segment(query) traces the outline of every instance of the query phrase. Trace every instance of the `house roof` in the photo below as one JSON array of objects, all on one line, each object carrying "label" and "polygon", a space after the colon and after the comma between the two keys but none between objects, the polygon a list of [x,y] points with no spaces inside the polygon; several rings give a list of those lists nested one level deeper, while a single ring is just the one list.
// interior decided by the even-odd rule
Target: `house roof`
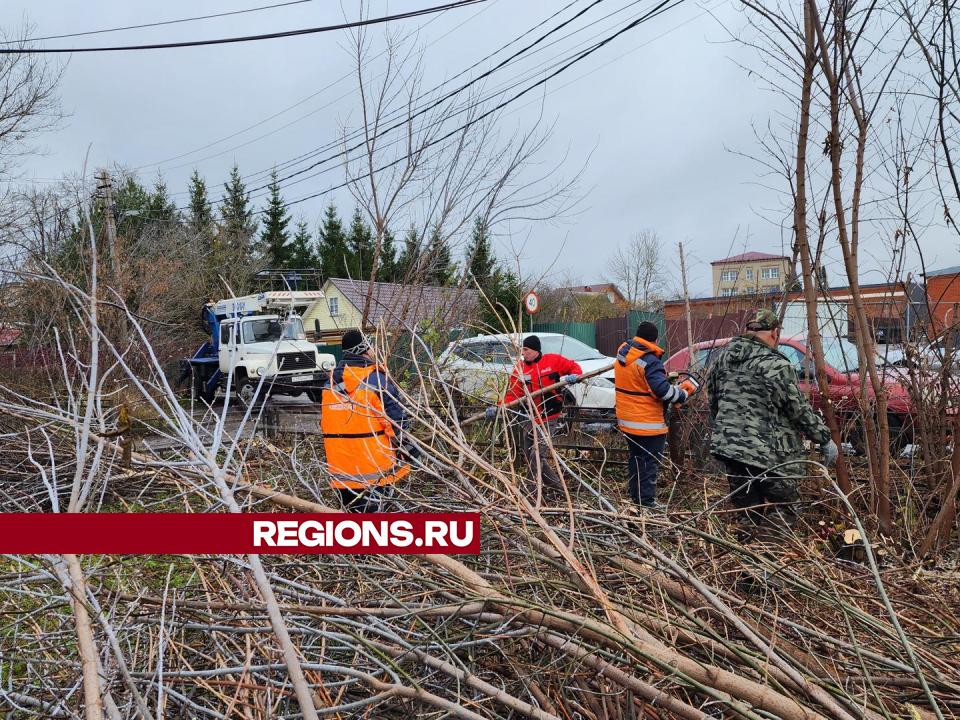
[{"label": "house roof", "polygon": [[575,293],[593,293],[604,294],[610,292],[614,292],[622,297],[624,296],[613,283],[600,283],[596,284],[566,287],[560,289]]},{"label": "house roof", "polygon": [[757,261],[791,259],[787,256],[770,254],[757,252],[749,252],[738,255],[729,257],[724,259],[713,261],[710,265],[729,264],[734,264]]},{"label": "house roof", "polygon": [[952,266],[944,269],[929,271],[922,274],[926,278],[949,275],[956,275],[960,274],[960,266]]},{"label": "house roof", "polygon": [[[368,321],[371,325],[383,325],[389,327],[400,325],[413,325],[418,322],[438,318],[449,323],[460,323],[467,320],[476,307],[479,299],[478,291],[465,288],[374,282],[371,298],[371,309]],[[363,311],[369,287],[369,281],[331,278],[329,282],[359,311]]]}]

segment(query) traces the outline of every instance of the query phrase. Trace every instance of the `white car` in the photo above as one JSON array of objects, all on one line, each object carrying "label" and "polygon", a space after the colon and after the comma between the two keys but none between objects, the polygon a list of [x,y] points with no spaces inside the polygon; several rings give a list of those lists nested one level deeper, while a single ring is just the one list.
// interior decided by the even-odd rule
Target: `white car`
[{"label": "white car", "polygon": [[[451,384],[469,401],[491,403],[501,400],[507,389],[509,377],[519,358],[519,349],[524,338],[535,334],[540,338],[543,354],[555,353],[573,360],[579,364],[584,374],[610,365],[614,360],[574,338],[557,333],[523,333],[479,336],[451,343],[438,359],[443,379]],[[564,389],[564,403],[609,415],[615,407],[614,371],[612,369],[602,374],[571,385]]]}]

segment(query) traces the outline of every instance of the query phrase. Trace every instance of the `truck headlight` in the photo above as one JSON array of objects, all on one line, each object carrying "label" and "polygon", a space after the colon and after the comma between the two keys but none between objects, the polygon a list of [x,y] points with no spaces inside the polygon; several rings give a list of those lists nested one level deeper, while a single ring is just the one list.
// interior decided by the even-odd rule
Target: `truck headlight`
[{"label": "truck headlight", "polygon": [[333,362],[332,362],[328,360],[324,360],[321,364],[321,368],[324,370],[329,371],[331,370],[335,367]]},{"label": "truck headlight", "polygon": [[266,373],[266,368],[262,366],[256,369],[256,374],[261,377],[265,375]]}]

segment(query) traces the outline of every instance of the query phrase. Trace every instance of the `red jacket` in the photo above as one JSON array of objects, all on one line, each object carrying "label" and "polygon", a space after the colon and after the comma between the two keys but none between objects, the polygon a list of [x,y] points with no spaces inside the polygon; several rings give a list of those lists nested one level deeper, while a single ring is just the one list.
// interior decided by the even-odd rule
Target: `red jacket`
[{"label": "red jacket", "polygon": [[[582,374],[582,370],[576,362],[557,354],[541,354],[534,362],[522,361],[512,372],[508,389],[503,401],[504,404],[526,396],[527,392],[533,393],[558,382],[562,376],[573,374]],[[555,390],[534,398],[535,415],[534,419],[538,424],[559,416],[564,408],[561,393]]]}]

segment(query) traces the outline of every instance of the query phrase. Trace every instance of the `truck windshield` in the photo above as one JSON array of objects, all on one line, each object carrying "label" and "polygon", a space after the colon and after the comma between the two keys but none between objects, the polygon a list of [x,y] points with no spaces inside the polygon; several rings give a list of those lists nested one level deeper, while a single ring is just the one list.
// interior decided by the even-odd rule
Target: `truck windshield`
[{"label": "truck windshield", "polygon": [[275,342],[281,339],[283,332],[283,327],[277,318],[267,318],[245,321],[243,324],[243,339],[244,343]]},{"label": "truck windshield", "polygon": [[283,336],[284,339],[297,340],[305,340],[306,336],[301,317],[294,317],[289,319],[284,323]]}]

